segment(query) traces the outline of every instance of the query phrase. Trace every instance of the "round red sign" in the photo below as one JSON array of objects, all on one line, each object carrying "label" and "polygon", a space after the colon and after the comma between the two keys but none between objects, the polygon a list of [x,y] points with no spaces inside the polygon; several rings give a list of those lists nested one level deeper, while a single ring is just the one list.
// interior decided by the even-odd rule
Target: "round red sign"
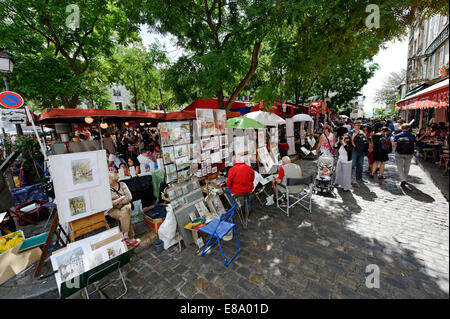
[{"label": "round red sign", "polygon": [[17,108],[21,107],[24,103],[24,101],[22,97],[18,94],[14,92],[9,91],[5,91],[5,92],[0,93],[0,105],[1,105],[8,108]]}]

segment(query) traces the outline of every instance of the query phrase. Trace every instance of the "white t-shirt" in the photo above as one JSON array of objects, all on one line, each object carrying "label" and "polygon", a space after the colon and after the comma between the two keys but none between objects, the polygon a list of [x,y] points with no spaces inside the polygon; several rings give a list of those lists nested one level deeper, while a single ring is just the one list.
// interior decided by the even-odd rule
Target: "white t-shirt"
[{"label": "white t-shirt", "polygon": [[119,157],[113,154],[110,154],[109,158],[108,159],[109,162],[113,162],[116,167],[118,168],[122,162]]},{"label": "white t-shirt", "polygon": [[394,132],[396,130],[398,130],[402,127],[401,126],[398,122],[394,123],[393,124],[394,128]]},{"label": "white t-shirt", "polygon": [[141,166],[141,171],[143,171],[146,169],[143,166],[147,165],[145,164],[149,165],[150,169],[150,171],[153,171],[154,169],[155,163],[149,158],[148,157],[141,154],[137,157],[137,158]]}]

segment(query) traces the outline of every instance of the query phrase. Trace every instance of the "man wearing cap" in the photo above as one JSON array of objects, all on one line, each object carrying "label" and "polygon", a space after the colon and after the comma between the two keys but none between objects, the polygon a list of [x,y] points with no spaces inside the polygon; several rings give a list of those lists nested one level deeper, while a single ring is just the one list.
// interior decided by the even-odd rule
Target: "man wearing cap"
[{"label": "man wearing cap", "polygon": [[366,136],[361,128],[361,121],[357,119],[354,123],[354,129],[348,132],[351,137],[354,148],[352,155],[352,169],[356,166],[356,180],[365,183],[362,176],[364,162],[364,158],[368,152],[369,146],[369,142]]}]

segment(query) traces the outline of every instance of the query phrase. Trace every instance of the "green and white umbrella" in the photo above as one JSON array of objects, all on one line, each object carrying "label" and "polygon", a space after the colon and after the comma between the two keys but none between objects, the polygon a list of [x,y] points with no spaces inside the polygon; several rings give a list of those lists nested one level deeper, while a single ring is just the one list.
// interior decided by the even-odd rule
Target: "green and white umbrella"
[{"label": "green and white umbrella", "polygon": [[246,129],[260,129],[265,128],[265,126],[259,122],[250,118],[242,116],[240,117],[232,118],[227,120],[227,128]]}]

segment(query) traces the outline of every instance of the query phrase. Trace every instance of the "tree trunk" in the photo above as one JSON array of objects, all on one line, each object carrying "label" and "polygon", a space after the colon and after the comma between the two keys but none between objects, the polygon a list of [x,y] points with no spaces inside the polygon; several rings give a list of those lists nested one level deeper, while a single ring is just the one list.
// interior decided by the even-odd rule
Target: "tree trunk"
[{"label": "tree trunk", "polygon": [[224,109],[224,99],[223,90],[221,89],[217,92],[217,96],[218,108],[220,109]]},{"label": "tree trunk", "polygon": [[261,45],[261,41],[259,41],[254,44],[253,48],[251,65],[249,70],[244,79],[240,82],[238,86],[232,94],[226,105],[226,110],[228,111],[230,110],[232,105],[240,93],[246,86],[249,82],[253,76],[255,72],[258,65],[258,60],[259,52]]},{"label": "tree trunk", "polygon": [[75,109],[78,105],[79,96],[77,95],[71,96],[73,97],[69,100],[66,96],[62,95],[61,98],[64,108]]},{"label": "tree trunk", "polygon": [[134,92],[133,90],[134,98],[135,110],[138,111],[137,96],[137,92],[136,88],[135,79],[133,79],[133,84]]}]

